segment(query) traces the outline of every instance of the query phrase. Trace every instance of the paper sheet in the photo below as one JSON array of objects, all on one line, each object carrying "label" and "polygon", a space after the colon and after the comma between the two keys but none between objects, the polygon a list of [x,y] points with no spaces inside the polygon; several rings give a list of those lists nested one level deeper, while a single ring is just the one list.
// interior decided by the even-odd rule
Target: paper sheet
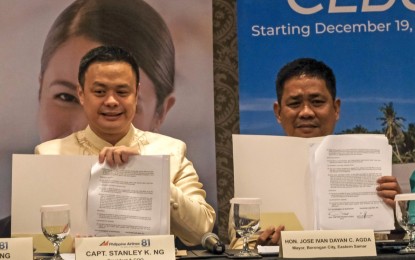
[{"label": "paper sheet", "polygon": [[[87,220],[87,203],[88,189],[92,167],[97,161],[97,156],[89,156],[77,155],[73,156],[49,155],[24,155],[14,154],[13,159],[12,192],[12,235],[27,234],[42,234],[40,226],[40,206],[50,204],[69,204],[71,208],[71,235],[89,235],[89,230]],[[169,170],[167,169],[167,174],[161,179],[168,182],[160,183],[159,190],[161,186],[166,189],[168,197],[170,194],[170,187],[169,189],[170,177]],[[170,207],[169,197],[161,200],[165,203],[161,208]],[[164,217],[161,221],[169,221],[162,225],[169,227],[170,217]],[[154,156],[137,156],[144,160],[149,157]],[[170,230],[166,233],[169,234]]]},{"label": "paper sheet", "polygon": [[169,234],[170,230],[169,222],[170,216],[169,197],[170,199],[169,176],[169,156],[135,156],[130,158],[126,165],[112,168],[104,164],[97,163],[92,167],[91,176],[88,193],[88,221],[90,234],[98,236],[140,235],[149,234]]},{"label": "paper sheet", "polygon": [[[309,146],[313,143],[319,142],[322,138],[303,138],[279,136],[243,135],[233,135],[234,182],[235,190],[234,197],[256,197],[261,198],[262,202],[261,207],[261,212],[293,212],[297,217],[304,229],[312,230],[314,226],[313,216],[314,210],[311,186],[311,181],[308,171]],[[279,223],[272,223],[275,225]]]},{"label": "paper sheet", "polygon": [[388,207],[376,193],[377,179],[382,176],[391,174],[392,149],[385,136],[369,135],[339,135],[337,136],[327,136],[316,148],[310,151],[315,154],[311,162],[313,166],[311,176],[315,177],[316,199],[317,224],[316,229],[328,230],[333,229],[364,229],[369,227],[377,231],[394,230],[393,213],[392,208]]},{"label": "paper sheet", "polygon": [[[319,229],[321,224],[318,212],[321,208],[315,209],[315,204],[321,197],[316,191],[329,194],[329,190],[321,187],[319,181],[315,181],[315,173],[319,173],[319,167],[325,167],[318,163],[314,166],[310,164],[310,158],[315,161],[313,152],[322,140],[328,137],[316,138],[301,138],[281,136],[233,135],[233,144],[235,197],[257,197],[262,199],[261,212],[293,212],[297,217],[305,230]],[[391,175],[391,149],[383,135],[342,135],[346,138],[362,138],[370,144],[374,141],[384,145],[385,149],[381,148],[383,157],[381,166],[378,162],[373,162],[376,167],[381,167],[381,175]],[[378,227],[383,230],[388,229],[393,229],[393,213],[386,204],[380,203],[378,208],[386,214],[380,215],[376,214],[377,218],[382,218],[380,226],[371,225],[375,222],[363,221],[361,225],[354,227],[367,229]],[[372,177],[373,184],[368,188],[373,196],[371,200],[376,202],[380,200],[375,193],[376,177]],[[348,228],[345,222],[340,222],[341,228]],[[330,138],[337,138],[341,136],[330,136]],[[366,143],[357,143],[365,147]],[[318,159],[323,160],[319,154]],[[363,217],[366,211],[362,211]],[[344,145],[349,142],[345,140]]]}]

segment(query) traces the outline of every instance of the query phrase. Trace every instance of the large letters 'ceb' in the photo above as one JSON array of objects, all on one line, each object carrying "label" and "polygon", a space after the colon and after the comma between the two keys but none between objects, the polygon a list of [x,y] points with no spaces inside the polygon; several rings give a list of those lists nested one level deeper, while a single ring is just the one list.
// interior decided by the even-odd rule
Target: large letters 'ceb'
[{"label": "large letters 'ceb'", "polygon": [[[320,3],[312,7],[304,7],[299,5],[296,0],[288,0],[289,5],[295,12],[306,15],[314,14],[323,10],[323,5]],[[379,5],[370,5],[370,0],[361,0],[363,1],[362,5],[361,12],[382,12],[388,10],[395,4],[396,0],[388,0],[385,4]],[[341,6],[337,5],[337,0],[330,0],[329,2],[328,13],[356,13],[358,8],[355,6]],[[411,2],[415,0],[402,0],[403,5],[409,10],[415,11],[415,3]]]}]

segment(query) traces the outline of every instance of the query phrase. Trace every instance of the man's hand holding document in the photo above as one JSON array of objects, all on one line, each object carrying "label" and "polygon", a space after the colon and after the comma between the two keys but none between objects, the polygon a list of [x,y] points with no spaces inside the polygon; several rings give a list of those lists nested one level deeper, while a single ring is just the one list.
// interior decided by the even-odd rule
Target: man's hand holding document
[{"label": "man's hand holding document", "polygon": [[[258,197],[263,200],[261,212],[294,212],[304,229],[372,229],[376,231],[384,231],[394,229],[393,210],[385,204],[376,193],[377,179],[382,176],[391,175],[392,167],[392,149],[384,135],[356,134],[352,135],[337,135],[315,138],[307,138],[272,136],[233,135],[235,180],[235,197]],[[287,223],[271,223],[276,226]]]}]

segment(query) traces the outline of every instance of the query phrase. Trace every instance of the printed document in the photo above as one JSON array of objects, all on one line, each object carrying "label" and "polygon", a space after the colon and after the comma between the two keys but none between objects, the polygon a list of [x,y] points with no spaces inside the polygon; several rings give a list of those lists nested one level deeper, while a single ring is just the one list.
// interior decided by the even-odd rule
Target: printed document
[{"label": "printed document", "polygon": [[[270,213],[293,212],[305,230],[322,229],[372,229],[376,231],[394,230],[393,210],[384,203],[376,193],[377,180],[380,176],[391,175],[392,169],[392,149],[385,136],[369,134],[354,134],[350,135],[336,135],[314,138],[305,138],[281,136],[233,135],[233,146],[235,197],[258,197],[262,199],[261,212]],[[286,223],[273,223],[277,225]]]},{"label": "printed document", "polygon": [[376,192],[377,179],[382,176],[391,174],[392,150],[385,136],[375,135],[339,135],[325,137],[320,144],[312,146],[310,162],[311,176],[314,177],[315,189],[316,214],[317,228],[325,230],[340,229],[365,229],[370,227],[378,231],[394,229],[393,216],[393,210],[383,202]]},{"label": "printed document", "polygon": [[106,164],[102,164],[96,163],[92,168],[88,192],[88,224],[90,234],[97,236],[141,235],[148,234],[158,235],[165,234],[169,234],[170,230],[170,191],[169,156],[134,156],[129,158],[129,162],[125,165],[116,167],[110,167]]},{"label": "printed document", "polygon": [[[117,168],[113,171],[106,166],[97,164],[98,156],[72,155],[52,155],[14,154],[13,158],[12,201],[12,234],[16,236],[27,234],[40,234],[44,238],[40,226],[40,206],[51,204],[69,204],[71,209],[71,235],[100,235],[104,233],[119,234],[132,232],[141,233],[147,232],[147,235],[170,234],[170,185],[169,156],[155,156],[143,155],[130,157],[129,161],[125,166]],[[88,223],[88,216],[92,217],[95,221]],[[135,221],[134,228],[131,228],[131,221]],[[154,214],[149,212],[150,207],[154,210]],[[125,230],[129,225],[130,231]],[[91,176],[92,167],[94,171]]]}]

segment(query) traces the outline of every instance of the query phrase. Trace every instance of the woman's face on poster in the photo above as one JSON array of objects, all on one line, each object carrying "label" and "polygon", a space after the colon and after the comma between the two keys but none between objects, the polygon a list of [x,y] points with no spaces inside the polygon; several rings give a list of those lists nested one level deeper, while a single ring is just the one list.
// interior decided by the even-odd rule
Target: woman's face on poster
[{"label": "woman's face on poster", "polygon": [[[84,129],[87,125],[87,121],[77,95],[78,79],[78,69],[81,58],[91,49],[102,45],[82,37],[73,37],[68,40],[59,47],[50,60],[43,76],[40,80],[40,95],[38,117],[38,125],[41,142],[53,139],[65,137],[76,131]],[[155,86],[144,72],[140,68],[140,83],[137,106],[137,111],[133,122],[136,127],[142,130],[151,130],[158,129],[160,121],[156,112],[157,98],[155,92]]]}]

